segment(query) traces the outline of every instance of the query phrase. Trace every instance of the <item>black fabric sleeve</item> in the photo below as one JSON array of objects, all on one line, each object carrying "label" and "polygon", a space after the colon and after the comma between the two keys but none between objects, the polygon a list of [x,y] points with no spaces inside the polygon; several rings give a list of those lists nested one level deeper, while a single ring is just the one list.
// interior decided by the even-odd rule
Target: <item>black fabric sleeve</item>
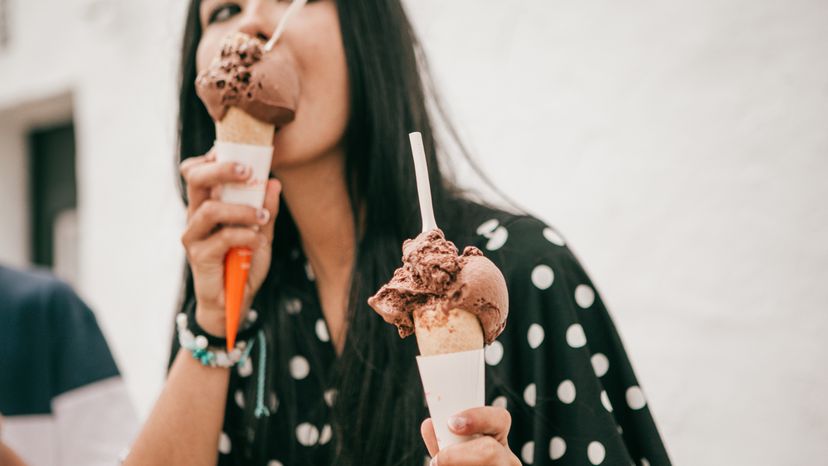
[{"label": "black fabric sleeve", "polygon": [[60,394],[120,374],[92,312],[67,284],[40,272],[21,272],[4,269],[0,271],[0,299],[2,303],[0,334],[2,353],[0,360],[0,411],[7,415],[46,414],[51,412],[51,400]]}]

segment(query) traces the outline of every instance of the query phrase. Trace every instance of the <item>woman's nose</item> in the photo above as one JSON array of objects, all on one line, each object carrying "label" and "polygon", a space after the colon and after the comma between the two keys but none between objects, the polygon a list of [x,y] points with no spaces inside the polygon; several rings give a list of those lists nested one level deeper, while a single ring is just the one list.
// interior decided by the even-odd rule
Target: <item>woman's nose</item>
[{"label": "woman's nose", "polygon": [[265,42],[269,40],[286,9],[282,2],[275,2],[271,0],[250,0],[244,10],[239,32],[244,33],[252,37],[256,37]]}]

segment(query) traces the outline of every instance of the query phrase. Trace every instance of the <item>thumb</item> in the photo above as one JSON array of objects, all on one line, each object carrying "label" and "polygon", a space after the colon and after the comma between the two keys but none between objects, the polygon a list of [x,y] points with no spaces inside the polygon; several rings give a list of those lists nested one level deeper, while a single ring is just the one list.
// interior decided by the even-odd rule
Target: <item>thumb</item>
[{"label": "thumb", "polygon": [[269,179],[267,183],[264,203],[263,207],[270,212],[270,221],[261,228],[269,241],[272,241],[274,234],[274,228],[275,222],[279,209],[280,197],[282,186],[280,181],[276,179]]}]

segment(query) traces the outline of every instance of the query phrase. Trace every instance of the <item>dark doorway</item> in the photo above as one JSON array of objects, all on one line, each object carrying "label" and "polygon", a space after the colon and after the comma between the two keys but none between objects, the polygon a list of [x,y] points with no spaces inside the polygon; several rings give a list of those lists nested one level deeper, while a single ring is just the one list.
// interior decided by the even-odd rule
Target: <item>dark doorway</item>
[{"label": "dark doorway", "polygon": [[62,213],[75,211],[77,203],[76,195],[75,142],[73,122],[59,125],[33,129],[29,135],[30,159],[30,172],[31,226],[32,238],[30,255],[33,263],[50,268],[54,266],[55,258],[55,246],[54,242],[56,221]]}]

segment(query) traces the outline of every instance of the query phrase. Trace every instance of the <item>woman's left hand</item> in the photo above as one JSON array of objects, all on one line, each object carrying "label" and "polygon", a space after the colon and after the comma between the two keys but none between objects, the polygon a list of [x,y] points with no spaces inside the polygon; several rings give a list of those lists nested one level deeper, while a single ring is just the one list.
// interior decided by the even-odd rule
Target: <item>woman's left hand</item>
[{"label": "woman's left hand", "polygon": [[520,460],[509,450],[507,438],[511,424],[511,416],[504,408],[489,407],[471,408],[450,418],[448,423],[451,431],[459,435],[481,435],[480,437],[449,447],[444,450],[439,450],[431,418],[426,419],[421,426],[421,433],[432,459],[430,466],[520,466]]}]

